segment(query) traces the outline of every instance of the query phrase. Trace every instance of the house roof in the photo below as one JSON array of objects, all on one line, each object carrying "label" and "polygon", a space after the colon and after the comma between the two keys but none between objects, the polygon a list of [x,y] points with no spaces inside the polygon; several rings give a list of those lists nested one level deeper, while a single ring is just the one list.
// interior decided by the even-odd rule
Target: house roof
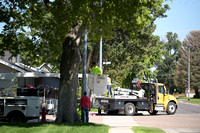
[{"label": "house roof", "polygon": [[50,69],[52,69],[51,65],[46,63],[44,63],[39,67],[38,68],[40,69],[45,66],[49,68]]},{"label": "house roof", "polygon": [[[26,64],[20,63],[13,63],[5,61],[1,59],[0,58],[0,63],[4,65],[17,71],[19,72],[15,73],[0,73],[0,79],[12,79],[16,77],[53,77],[60,78],[60,74],[56,73],[51,73],[41,70],[38,68],[33,67],[25,65]],[[78,77],[81,78],[82,78],[82,74],[78,74]]]},{"label": "house roof", "polygon": [[8,67],[16,70],[20,72],[25,72],[25,70],[20,68],[21,67],[19,67],[12,63],[9,63],[1,59],[0,58],[0,63]]},{"label": "house roof", "polygon": [[48,73],[45,71],[41,70],[38,68],[33,67],[26,65],[22,63],[16,63],[8,62],[4,60],[0,59],[0,63],[6,66],[19,72],[23,72],[21,73],[28,72],[35,72]]},{"label": "house roof", "polygon": [[47,72],[40,69],[36,67],[29,66],[22,63],[15,63],[16,66],[20,67],[20,68],[25,70],[27,72],[36,72],[47,73]]},{"label": "house roof", "polygon": [[26,72],[24,73],[0,73],[0,79],[12,79],[16,77],[53,77],[60,78],[60,74],[54,73],[44,73],[30,72]]}]

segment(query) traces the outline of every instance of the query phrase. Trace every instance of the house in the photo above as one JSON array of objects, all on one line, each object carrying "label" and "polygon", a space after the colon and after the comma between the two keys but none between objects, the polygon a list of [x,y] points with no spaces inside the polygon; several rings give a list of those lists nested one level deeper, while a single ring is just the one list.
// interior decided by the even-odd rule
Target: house
[{"label": "house", "polygon": [[33,86],[37,88],[40,88],[45,89],[46,97],[50,97],[57,98],[58,96],[58,92],[60,80],[60,74],[54,73],[50,73],[51,67],[51,66],[45,63],[44,62],[41,66],[37,67],[28,66],[24,64],[19,62],[20,61],[20,57],[19,55],[16,57],[11,57],[11,55],[9,52],[5,52],[5,56],[0,56],[0,88],[13,88],[22,87]]}]

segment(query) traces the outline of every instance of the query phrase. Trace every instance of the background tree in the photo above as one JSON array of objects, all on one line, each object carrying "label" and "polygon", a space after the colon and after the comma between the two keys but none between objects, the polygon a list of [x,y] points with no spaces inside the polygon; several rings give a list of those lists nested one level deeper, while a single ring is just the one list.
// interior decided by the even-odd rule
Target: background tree
[{"label": "background tree", "polygon": [[155,29],[155,25],[152,24],[143,30],[138,31],[137,38],[133,38],[129,36],[128,31],[129,30],[117,30],[116,33],[117,33],[113,40],[107,42],[107,44],[104,44],[104,59],[108,59],[107,60],[112,62],[112,64],[104,67],[104,73],[108,74],[112,78],[123,87],[129,88],[129,85],[134,78],[139,78],[147,81],[154,76],[150,69],[152,67],[156,64],[153,64],[158,61],[160,59],[161,55],[162,47],[161,43],[159,43],[159,37],[152,35],[152,34]]},{"label": "background tree", "polygon": [[164,43],[163,54],[163,60],[159,63],[157,65],[157,71],[158,69],[157,77],[158,81],[165,84],[167,88],[170,92],[171,93],[173,93],[175,88],[176,88],[175,83],[174,85],[174,80],[175,74],[174,74],[176,67],[179,56],[179,51],[181,44],[181,43],[178,39],[178,35],[176,33],[168,32],[166,36],[167,37],[167,41],[168,42]]},{"label": "background tree", "polygon": [[175,82],[179,89],[183,91],[184,90],[187,88],[188,88],[188,47],[190,47],[190,84],[191,89],[194,89],[195,91],[195,96],[198,97],[200,96],[198,91],[200,87],[200,49],[200,30],[196,31],[191,31],[190,33],[184,40],[181,47],[180,58],[177,65],[176,70]]},{"label": "background tree", "polygon": [[4,22],[5,24],[1,37],[2,42],[1,44],[0,53],[3,54],[5,50],[10,51],[14,56],[25,51],[29,51],[34,58],[41,57],[49,62],[52,62],[56,60],[60,60],[60,71],[61,77],[60,81],[59,98],[57,117],[55,122],[73,122],[78,120],[78,117],[76,109],[76,91],[78,87],[78,73],[81,60],[80,47],[83,31],[87,28],[89,32],[87,37],[94,41],[98,40],[102,37],[109,40],[113,35],[113,31],[120,29],[130,29],[130,36],[136,36],[138,30],[144,29],[158,17],[163,17],[165,12],[168,8],[167,5],[162,6],[163,1],[153,1],[145,0],[141,1],[125,0],[105,0],[102,6],[100,6],[100,1],[92,0],[57,0],[53,1],[45,0],[37,0],[39,1],[31,0],[24,1],[18,0],[2,0],[0,4],[0,14],[1,12],[0,22]]}]

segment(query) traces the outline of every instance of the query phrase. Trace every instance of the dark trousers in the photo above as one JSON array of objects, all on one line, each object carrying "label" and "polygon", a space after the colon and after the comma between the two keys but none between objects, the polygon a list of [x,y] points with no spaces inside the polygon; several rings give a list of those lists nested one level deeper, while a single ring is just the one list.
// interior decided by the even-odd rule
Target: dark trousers
[{"label": "dark trousers", "polygon": [[89,120],[88,113],[89,115],[89,109],[86,107],[85,107],[81,109],[81,118],[82,122],[85,122],[85,114],[86,116],[86,120],[87,124]]},{"label": "dark trousers", "polygon": [[112,86],[111,85],[107,85],[108,95],[109,97],[109,93],[112,97],[112,92],[111,88]]}]

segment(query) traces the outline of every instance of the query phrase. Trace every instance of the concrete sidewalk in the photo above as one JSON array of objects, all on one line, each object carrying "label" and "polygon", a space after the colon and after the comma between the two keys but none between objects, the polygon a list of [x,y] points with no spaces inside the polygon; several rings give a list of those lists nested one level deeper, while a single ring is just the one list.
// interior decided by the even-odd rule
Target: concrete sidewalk
[{"label": "concrete sidewalk", "polygon": [[117,116],[119,117],[114,116],[110,116],[96,115],[94,113],[94,117],[91,113],[90,120],[90,122],[101,124],[104,124],[110,126],[109,131],[109,133],[123,133],[121,132],[128,133],[133,133],[132,128],[134,126],[138,126],[138,125],[133,119],[133,117],[127,116]]}]

